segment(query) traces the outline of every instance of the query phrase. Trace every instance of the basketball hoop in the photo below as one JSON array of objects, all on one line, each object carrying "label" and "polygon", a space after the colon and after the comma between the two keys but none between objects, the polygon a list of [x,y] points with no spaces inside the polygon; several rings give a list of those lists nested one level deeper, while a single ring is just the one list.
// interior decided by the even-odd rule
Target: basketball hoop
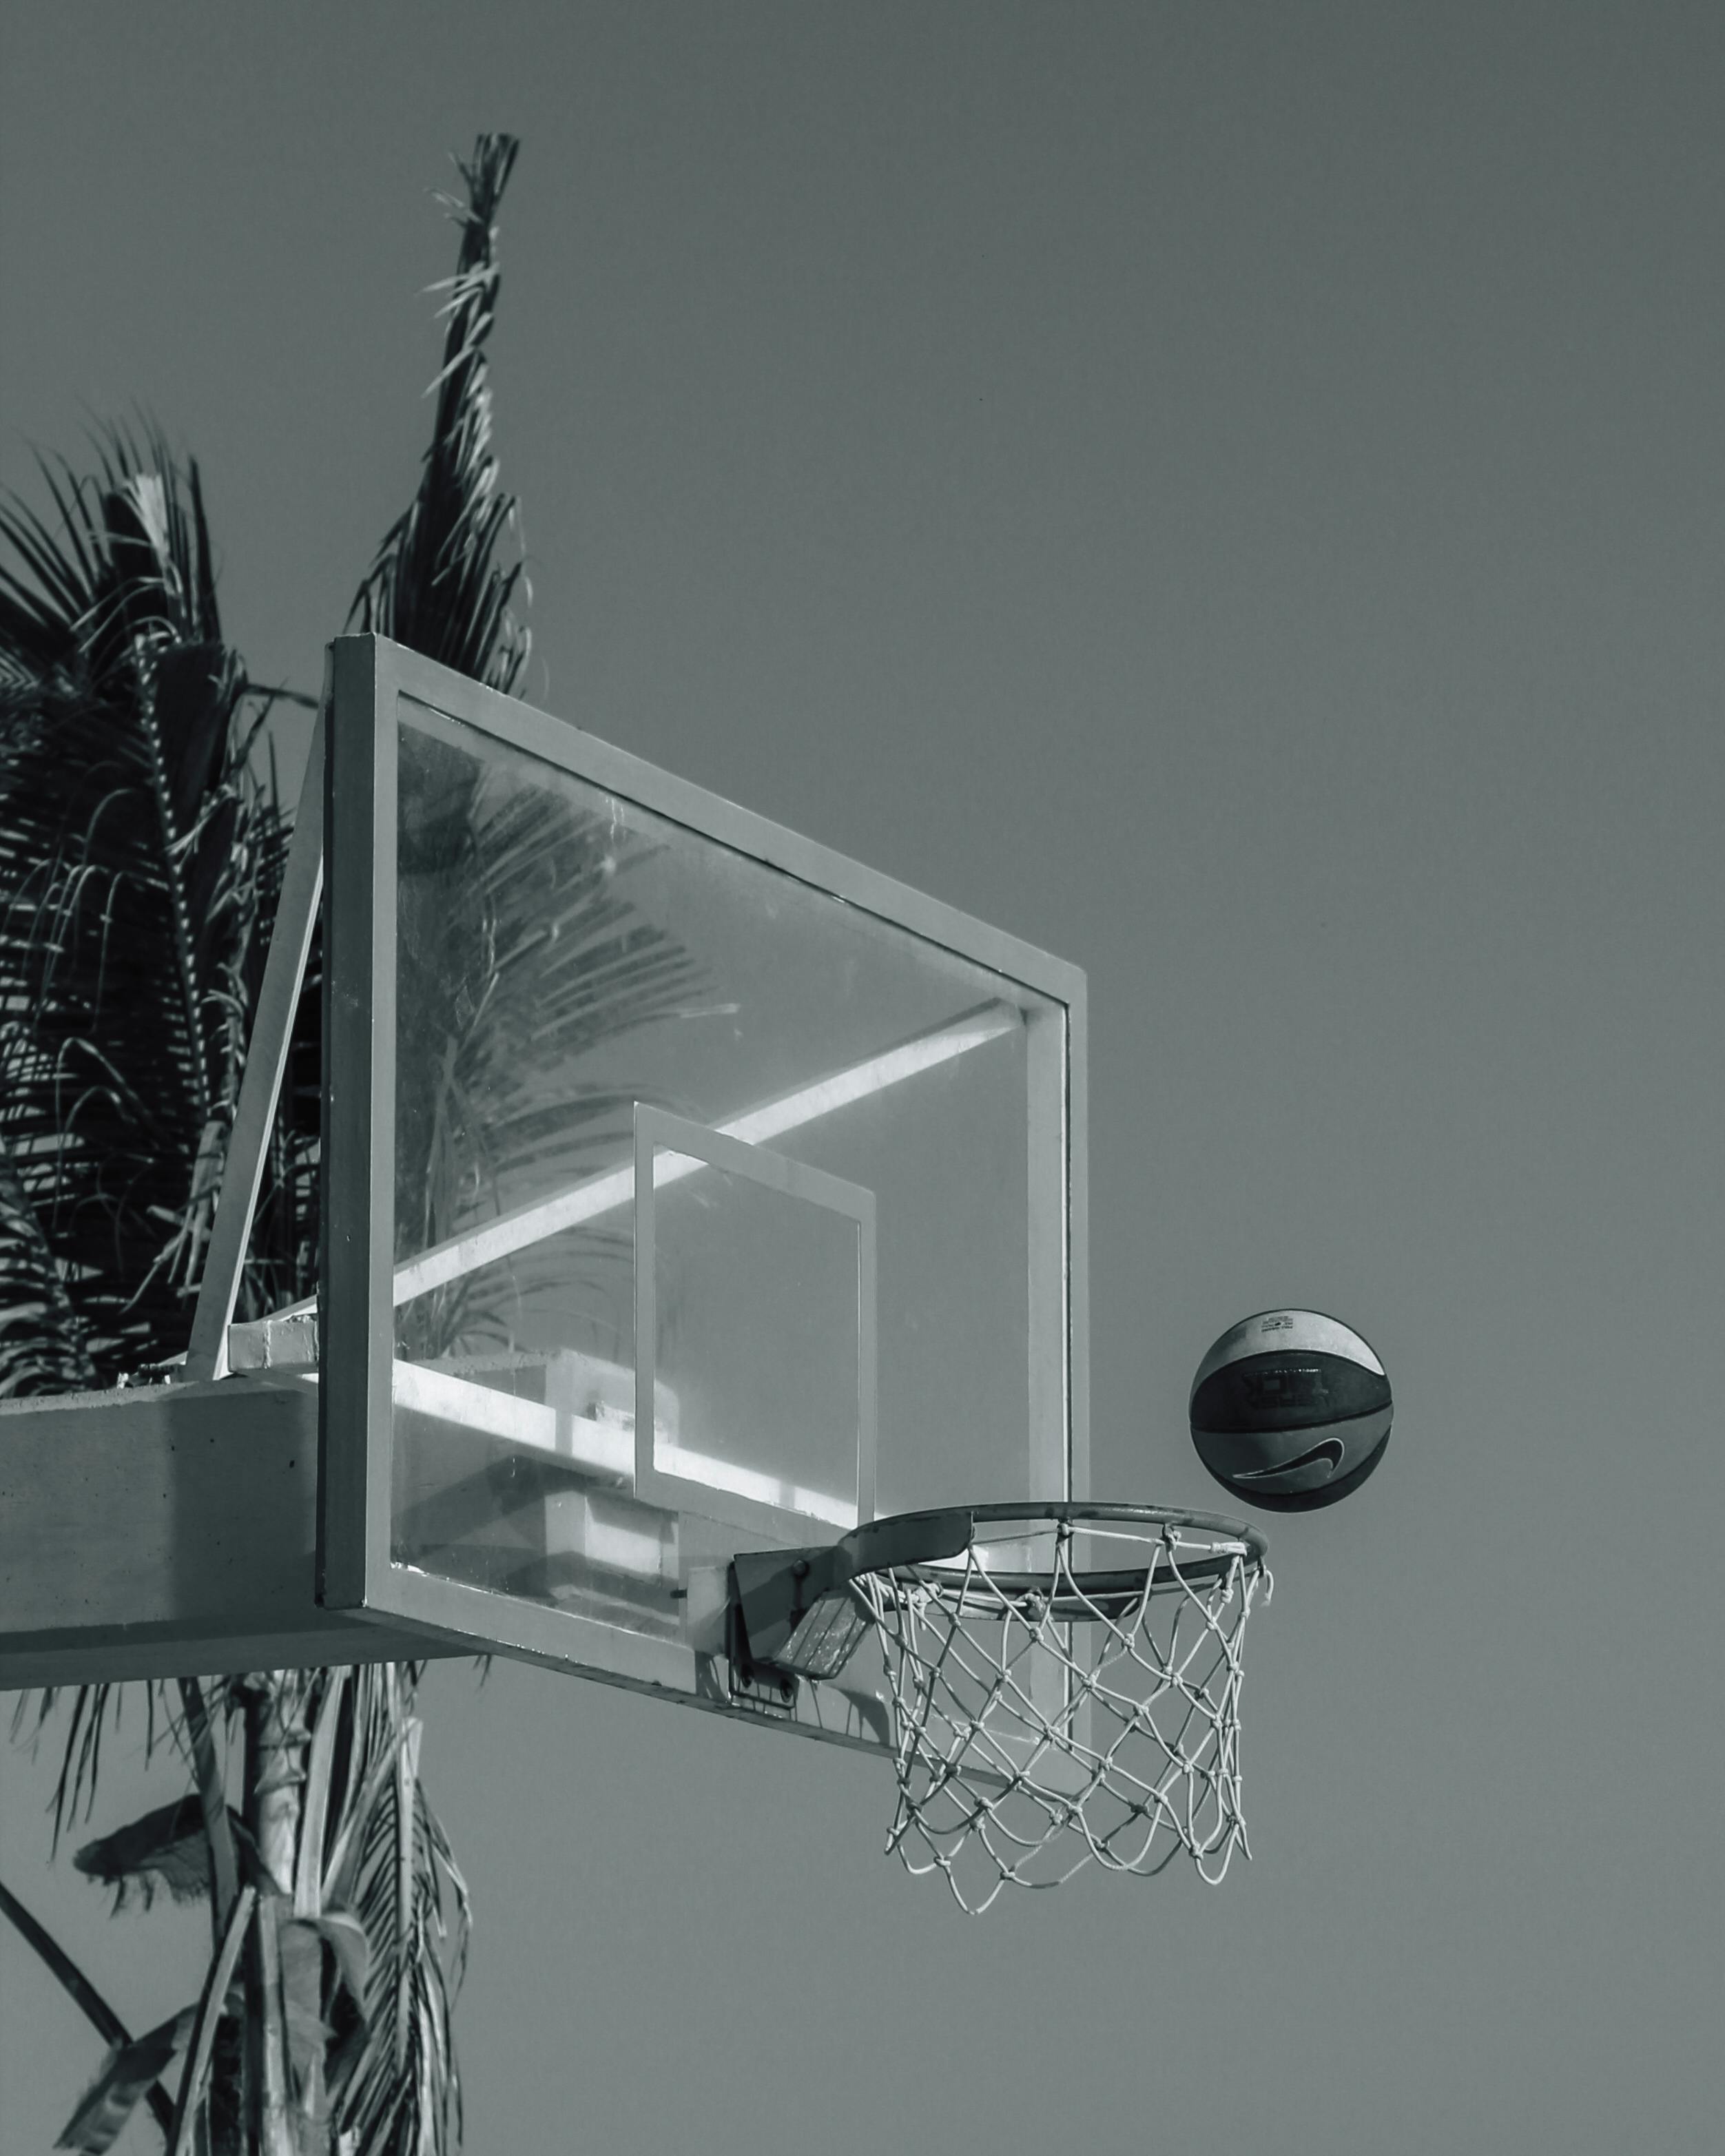
[{"label": "basketball hoop", "polygon": [[939,1871],[962,1907],[979,1913],[1005,1886],[1055,1887],[1091,1862],[1119,1872],[1153,1875],[1183,1848],[1208,1881],[1220,1881],[1237,1845],[1250,1855],[1240,1806],[1239,1723],[1244,1628],[1260,1586],[1269,1594],[1266,1543],[1255,1531],[1220,1517],[1139,1507],[1055,1504],[974,1507],[971,1540],[959,1555],[863,1571],[855,1578],[883,1648],[893,1708],[899,1806],[889,1840],[913,1875]]},{"label": "basketball hoop", "polygon": [[[1241,1811],[1239,1730],[1243,1633],[1255,1599],[1272,1587],[1261,1535],[1220,1516],[1142,1507],[1053,1503],[973,1507],[966,1545],[956,1553],[860,1568],[850,1578],[882,1646],[891,1697],[899,1804],[889,1841],[913,1875],[938,1871],[963,1907],[980,1913],[1006,1885],[1058,1886],[1088,1864],[1147,1876],[1184,1849],[1207,1881],[1219,1881],[1237,1845],[1250,1856]],[[924,1521],[948,1548],[954,1515],[908,1515],[885,1524],[901,1543]]]}]

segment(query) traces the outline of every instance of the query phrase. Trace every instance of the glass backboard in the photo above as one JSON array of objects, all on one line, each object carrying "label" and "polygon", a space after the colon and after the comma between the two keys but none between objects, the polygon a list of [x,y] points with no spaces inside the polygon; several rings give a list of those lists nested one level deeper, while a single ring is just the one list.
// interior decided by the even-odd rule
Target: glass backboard
[{"label": "glass backboard", "polygon": [[[731,1690],[723,1657],[724,1571],[738,1550],[821,1544],[875,1517],[932,1506],[1086,1496],[1083,982],[1071,968],[528,707],[368,636],[336,644],[326,754],[325,1244],[320,1294],[323,1603],[743,1712],[768,1711]],[[864,1678],[804,1687],[788,1718],[825,1733],[880,1743],[885,1717]]]}]

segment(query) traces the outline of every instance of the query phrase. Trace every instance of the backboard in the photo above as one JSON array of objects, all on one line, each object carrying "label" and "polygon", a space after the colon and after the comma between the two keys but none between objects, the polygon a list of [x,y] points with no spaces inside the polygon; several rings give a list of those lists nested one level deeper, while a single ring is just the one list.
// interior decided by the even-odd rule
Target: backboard
[{"label": "backboard", "polygon": [[725,1570],[737,1551],[824,1543],[880,1515],[953,1503],[1086,1496],[1084,979],[1077,970],[536,711],[368,636],[334,646],[326,745],[324,1248],[316,1328],[320,1403],[321,1599],[325,1607],[873,1745],[886,1741],[885,1711],[866,1686],[806,1684],[788,1709],[733,1686],[724,1660]]}]

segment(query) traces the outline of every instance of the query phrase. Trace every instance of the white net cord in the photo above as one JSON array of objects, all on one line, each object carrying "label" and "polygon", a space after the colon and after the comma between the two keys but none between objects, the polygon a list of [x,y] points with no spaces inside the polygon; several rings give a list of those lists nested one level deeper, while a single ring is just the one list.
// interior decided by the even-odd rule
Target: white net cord
[{"label": "white net cord", "polygon": [[1240,1548],[1184,1541],[1174,1527],[1131,1537],[1130,1573],[1074,1573],[1072,1523],[1062,1520],[1052,1528],[1052,1556],[1032,1581],[981,1545],[952,1563],[870,1573],[855,1581],[871,1609],[884,1651],[893,1712],[899,1804],[889,1841],[912,1874],[941,1871],[961,1907],[980,1914],[1006,1885],[1057,1887],[1089,1864],[1147,1876],[1185,1850],[1207,1881],[1219,1882],[1237,1846],[1250,1856],[1240,1802],[1240,1709],[1244,1628],[1258,1595],[1271,1593],[1270,1573]]}]

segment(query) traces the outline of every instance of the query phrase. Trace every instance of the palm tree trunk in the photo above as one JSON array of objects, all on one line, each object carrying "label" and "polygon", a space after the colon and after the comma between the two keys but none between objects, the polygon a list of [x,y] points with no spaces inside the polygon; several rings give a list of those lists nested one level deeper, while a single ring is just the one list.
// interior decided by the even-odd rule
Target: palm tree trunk
[{"label": "palm tree trunk", "polygon": [[304,1782],[303,1755],[308,1733],[302,1716],[304,1677],[295,1672],[274,1672],[259,1676],[247,1689],[244,1706],[246,1820],[262,1870],[258,1918],[253,1936],[251,1980],[247,1986],[249,2078],[254,2111],[254,2133],[259,2156],[299,2156],[290,2120],[286,2020],[282,1986],[280,1918],[284,1907],[291,1911]]}]

